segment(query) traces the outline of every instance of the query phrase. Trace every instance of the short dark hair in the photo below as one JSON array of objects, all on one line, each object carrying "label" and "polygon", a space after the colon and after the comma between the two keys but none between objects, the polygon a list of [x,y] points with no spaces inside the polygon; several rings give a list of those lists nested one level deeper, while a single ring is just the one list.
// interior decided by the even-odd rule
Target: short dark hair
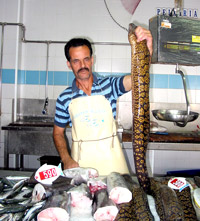
[{"label": "short dark hair", "polygon": [[91,44],[87,39],[81,38],[74,38],[69,41],[67,43],[64,48],[65,55],[68,61],[70,61],[71,57],[70,59],[69,51],[71,47],[75,47],[84,46],[84,45],[88,47],[90,51],[90,56],[92,56],[93,52],[91,45]]}]

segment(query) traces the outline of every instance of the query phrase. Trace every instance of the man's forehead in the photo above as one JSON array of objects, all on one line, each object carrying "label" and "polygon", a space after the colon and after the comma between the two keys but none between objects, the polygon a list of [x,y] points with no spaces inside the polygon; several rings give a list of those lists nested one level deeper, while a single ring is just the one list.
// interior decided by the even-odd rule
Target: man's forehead
[{"label": "man's forehead", "polygon": [[81,45],[83,46],[70,47],[69,52],[80,51],[86,51],[90,52],[89,48],[85,45]]}]

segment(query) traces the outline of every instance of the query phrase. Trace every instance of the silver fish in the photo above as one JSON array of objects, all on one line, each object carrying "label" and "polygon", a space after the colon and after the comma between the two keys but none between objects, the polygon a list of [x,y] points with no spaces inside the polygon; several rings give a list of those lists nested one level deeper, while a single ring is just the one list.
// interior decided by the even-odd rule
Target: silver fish
[{"label": "silver fish", "polygon": [[63,173],[64,173],[66,177],[71,178],[72,178],[71,184],[74,185],[80,185],[82,183],[87,183],[87,181],[91,178],[95,178],[99,176],[98,171],[95,169],[91,168],[87,168],[77,167],[78,168],[73,168],[64,170]]},{"label": "silver fish", "polygon": [[25,211],[28,207],[31,207],[27,205],[15,204],[13,205],[12,203],[11,205],[7,205],[3,207],[0,208],[0,215],[8,213],[12,213],[21,212]]},{"label": "silver fish", "polygon": [[11,197],[22,189],[25,184],[27,180],[25,179],[23,180],[22,180],[18,182],[14,185],[10,191],[4,192],[0,194],[0,201],[2,201],[9,197]]},{"label": "silver fish", "polygon": [[32,192],[32,202],[35,203],[40,201],[46,198],[47,196],[48,198],[48,194],[47,192],[42,184],[38,183],[39,184],[36,184]]},{"label": "silver fish", "polygon": [[66,191],[73,187],[70,183],[71,183],[71,178],[67,178],[67,177],[60,176],[52,183],[54,184],[48,185],[44,185],[39,183],[35,185],[34,190],[33,188],[32,199],[33,202],[37,202],[41,200],[45,199],[51,196],[55,193]]},{"label": "silver fish", "polygon": [[24,212],[21,212],[17,213],[13,213],[12,221],[21,221],[24,215]]},{"label": "silver fish", "polygon": [[3,221],[12,221],[13,215],[11,214],[2,214],[4,215],[0,216],[0,220]]},{"label": "silver fish", "polygon": [[0,183],[0,194],[2,192],[4,188],[4,184],[1,182]]},{"label": "silver fish", "polygon": [[29,221],[31,220],[40,212],[44,205],[45,205],[46,201],[42,201],[40,202],[39,202],[33,205],[27,212],[22,221]]},{"label": "silver fish", "polygon": [[71,200],[70,195],[65,191],[62,192],[58,194],[56,193],[49,197],[44,207],[44,209],[53,207],[57,207],[65,209],[68,213],[70,212],[70,208]]},{"label": "silver fish", "polygon": [[18,203],[22,202],[29,198],[30,198],[30,197],[32,193],[32,188],[26,188],[24,189],[23,189],[15,196],[11,198],[5,199],[3,202],[7,204],[11,204]]}]

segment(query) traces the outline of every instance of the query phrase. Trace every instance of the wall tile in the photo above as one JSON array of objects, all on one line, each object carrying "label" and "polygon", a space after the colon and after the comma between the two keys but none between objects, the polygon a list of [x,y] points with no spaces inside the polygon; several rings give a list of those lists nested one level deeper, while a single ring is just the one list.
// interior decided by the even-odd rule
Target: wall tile
[{"label": "wall tile", "polygon": [[93,45],[93,53],[96,58],[100,59],[104,58],[102,59],[111,59],[112,57],[113,46],[107,45],[104,46],[100,45]]},{"label": "wall tile", "polygon": [[19,89],[19,93],[21,97],[19,98],[26,98],[35,99],[39,99],[39,85],[30,85],[32,84],[28,85],[28,84],[26,85],[21,85]]},{"label": "wall tile", "polygon": [[168,92],[168,102],[173,103],[182,103],[183,102],[182,99],[182,91],[177,89],[169,89]]},{"label": "wall tile", "polygon": [[166,89],[157,89],[155,88],[151,90],[151,102],[159,102],[163,103],[168,102],[168,90]]},{"label": "wall tile", "polygon": [[27,72],[26,70],[26,84],[33,84],[38,85],[39,83],[39,71],[32,71],[28,70]]},{"label": "wall tile", "polygon": [[[197,76],[196,79],[196,90],[199,90],[200,88],[200,76]],[[200,74],[199,73],[199,75],[200,75]]]},{"label": "wall tile", "polygon": [[122,72],[123,74],[124,70],[126,70],[127,64],[126,59],[122,59],[116,58],[117,59],[112,59],[112,72]]},{"label": "wall tile", "polygon": [[183,84],[182,79],[180,75],[169,75],[169,88],[176,89],[183,89]]},{"label": "wall tile", "polygon": [[15,73],[14,69],[3,69],[2,72],[2,83],[9,83],[14,84],[15,82]]},{"label": "wall tile", "polygon": [[48,75],[46,72],[47,71],[40,71],[40,79],[39,84],[42,85],[46,85],[46,74],[48,79],[47,85],[48,84],[49,85],[53,85],[54,77],[54,72],[52,71],[48,71]]},{"label": "wall tile", "polygon": [[26,78],[26,74],[25,76],[26,72],[23,70],[18,70],[18,84],[25,84]]},{"label": "wall tile", "polygon": [[[188,95],[188,98],[190,103],[196,103],[196,90],[189,90],[187,91]],[[185,101],[186,103],[186,100]]]},{"label": "wall tile", "polygon": [[151,72],[151,73],[158,74],[174,74],[175,72],[175,67],[177,66],[173,65],[159,64],[151,64],[150,68]]},{"label": "wall tile", "polygon": [[10,55],[12,54],[4,54],[3,57],[3,66],[2,64],[4,70],[5,69],[14,69],[15,65],[15,59],[16,61],[15,54]]},{"label": "wall tile", "polygon": [[[54,69],[51,70],[58,71],[62,71],[60,72],[65,71],[69,71],[69,67],[68,69],[66,62],[66,58],[63,56],[59,56],[61,57],[55,57],[54,60]],[[51,58],[50,61],[51,63]]]},{"label": "wall tile", "polygon": [[66,86],[54,86],[53,89],[53,99],[55,99],[56,100],[61,93],[68,87]]},{"label": "wall tile", "polygon": [[6,99],[9,98],[7,99],[12,98],[10,99],[14,98],[15,88],[16,87],[12,84],[2,84],[2,98]]},{"label": "wall tile", "polygon": [[196,66],[180,66],[179,68],[184,74],[184,75],[188,76],[189,75],[196,75],[197,74],[197,70]]},{"label": "wall tile", "polygon": [[49,85],[47,87],[47,95],[46,92],[46,86],[40,85],[39,88],[39,99],[46,99],[46,95],[49,99],[54,99],[53,94],[54,90],[53,86]]},{"label": "wall tile", "polygon": [[8,125],[11,121],[12,123],[12,114],[4,113],[6,114],[2,113],[1,117],[2,115],[1,120],[1,126],[3,126]]},{"label": "wall tile", "polygon": [[156,88],[168,88],[169,82],[168,75],[166,75],[156,74],[153,79],[154,79],[153,82],[153,87]]},{"label": "wall tile", "polygon": [[197,87],[197,76],[191,75],[187,76],[185,76],[186,80],[186,85],[188,90],[195,90]]},{"label": "wall tile", "polygon": [[127,52],[126,47],[124,46],[116,46],[114,47],[113,45],[112,50],[112,55],[111,55],[113,59],[118,58],[116,59],[121,58],[123,59],[126,58]]},{"label": "wall tile", "polygon": [[69,71],[71,72],[67,72],[68,80],[68,84],[65,86],[69,85],[67,86],[72,86],[72,83],[75,77],[74,76],[73,72]]},{"label": "wall tile", "polygon": [[107,59],[100,58],[99,60],[98,58],[98,62],[95,70],[97,72],[112,72],[112,61],[110,57],[110,59],[106,58]]},{"label": "wall tile", "polygon": [[55,71],[54,74],[54,85],[68,85],[68,72],[59,72]]},{"label": "wall tile", "polygon": [[12,107],[12,99],[2,99],[1,108],[2,108],[1,111],[2,113],[7,114],[12,114],[12,110],[13,112]]},{"label": "wall tile", "polygon": [[3,21],[10,22],[17,22],[17,12],[16,7],[17,9],[19,0],[15,0],[17,1],[5,1],[5,11],[10,13],[5,13],[4,16],[5,16],[4,18],[5,20]]},{"label": "wall tile", "polygon": [[196,99],[195,103],[200,103],[200,90],[196,90]]}]

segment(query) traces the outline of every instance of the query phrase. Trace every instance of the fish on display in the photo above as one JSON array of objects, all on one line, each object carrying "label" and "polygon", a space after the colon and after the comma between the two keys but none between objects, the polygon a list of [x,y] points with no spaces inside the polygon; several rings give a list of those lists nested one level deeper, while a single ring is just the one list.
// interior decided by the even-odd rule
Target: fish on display
[{"label": "fish on display", "polygon": [[194,176],[194,181],[196,185],[200,188],[200,176]]},{"label": "fish on display", "polygon": [[8,187],[13,188],[15,184],[22,180],[26,180],[26,181],[30,178],[28,177],[23,177],[19,176],[21,177],[17,176],[6,176],[8,177],[3,177],[1,180],[2,183]]},{"label": "fish on display", "polygon": [[193,190],[193,195],[192,200],[195,211],[196,211],[197,219],[200,220],[200,188],[197,188]]},{"label": "fish on display", "polygon": [[110,199],[109,198],[107,190],[105,188],[103,189],[97,190],[94,194],[93,206],[94,212],[94,219],[100,221],[110,220],[111,221],[115,220],[115,216],[116,217],[118,213],[118,209],[115,203]]},{"label": "fish on display", "polygon": [[88,168],[76,167],[78,168],[73,168],[67,169],[63,171],[64,175],[69,178],[72,178],[72,180],[71,184],[74,185],[78,185],[82,183],[87,183],[88,180],[92,178],[97,178],[99,175],[97,170],[92,168]]},{"label": "fish on display", "polygon": [[89,188],[92,195],[93,197],[95,193],[95,192],[102,189],[107,189],[106,179],[105,177],[102,181],[102,179],[94,178],[95,179],[90,179],[87,183],[87,185]]},{"label": "fish on display", "polygon": [[13,214],[9,213],[10,214],[6,214],[0,215],[0,220],[3,221],[12,221],[13,217]]},{"label": "fish on display", "polygon": [[81,185],[73,187],[73,188],[68,191],[68,194],[70,194],[71,203],[70,206],[70,221],[77,221],[82,220],[93,221],[94,219],[92,215],[92,204],[93,200],[88,186],[84,183],[81,184]]},{"label": "fish on display", "polygon": [[44,209],[48,208],[57,207],[64,209],[69,213],[70,211],[70,207],[71,201],[70,194],[67,193],[69,192],[64,191],[59,193],[58,192],[53,194],[53,195],[49,197],[44,207]]},{"label": "fish on display", "polygon": [[127,203],[125,202],[130,202],[132,198],[132,194],[130,190],[129,190],[125,180],[123,176],[116,172],[111,172],[107,177],[107,190],[109,194],[109,198],[113,200],[116,204]]},{"label": "fish on display", "polygon": [[12,213],[23,212],[27,209],[31,207],[32,205],[27,204],[29,205],[15,204],[7,204],[9,205],[5,205],[5,206],[0,208],[0,215],[7,213]]},{"label": "fish on display", "polygon": [[146,193],[150,193],[150,182],[147,169],[146,160],[146,153],[148,145],[149,139],[150,127],[149,104],[149,89],[150,77],[149,73],[150,59],[150,54],[145,40],[138,42],[135,33],[136,26],[133,23],[129,24],[128,39],[130,43],[131,47],[131,73],[132,85],[131,83],[132,89],[132,107],[133,123],[132,130],[133,134],[132,138],[133,152],[136,173],[139,183]]},{"label": "fish on display", "polygon": [[17,193],[20,192],[23,187],[27,182],[27,179],[23,179],[25,180],[21,180],[16,183],[15,184],[11,189],[11,190],[5,192],[1,192],[0,197],[0,202],[1,202],[8,198],[9,197],[11,197]]},{"label": "fish on display", "polygon": [[14,197],[5,199],[2,201],[7,204],[11,204],[23,202],[31,197],[32,193],[32,188],[30,188],[24,187],[26,188],[22,188],[20,192],[17,193]]},{"label": "fish on display", "polygon": [[27,221],[31,220],[41,211],[44,206],[46,202],[47,201],[43,201],[39,202],[35,204],[28,210],[23,219],[23,221]]},{"label": "fish on display", "polygon": [[1,178],[0,183],[0,194],[2,192],[4,188],[4,184]]},{"label": "fish on display", "polygon": [[55,220],[64,221],[68,221],[69,219],[69,215],[66,210],[63,209],[58,207],[51,207],[53,208],[48,208],[41,211],[37,216],[37,221],[50,221]]},{"label": "fish on display", "polygon": [[63,177],[64,176],[59,176],[51,185],[47,185],[39,183],[36,184],[33,190],[32,195],[32,201],[35,202],[40,202],[38,201],[43,200],[53,195],[54,194],[59,194],[59,192],[66,191],[67,191],[73,187],[73,185],[71,185],[71,178]]},{"label": "fish on display", "polygon": [[42,184],[38,183],[37,183],[34,188],[32,192],[32,201],[33,203],[40,202],[40,201],[45,199],[52,195],[52,192],[47,192]]},{"label": "fish on display", "polygon": [[180,204],[175,192],[172,188],[165,184],[162,184],[159,180],[154,178],[150,178],[152,195],[153,195],[154,199],[155,199],[156,207],[157,212],[161,220],[185,220],[184,216],[184,212],[183,209]]},{"label": "fish on display", "polygon": [[131,201],[127,203],[123,203],[118,205],[119,211],[116,217],[115,221],[126,220],[143,220],[154,221],[154,220],[158,221],[161,219],[155,219],[155,217],[151,210],[149,205],[149,201],[147,197],[147,195],[144,191],[143,188],[138,185],[138,183],[134,182],[132,178],[128,175],[123,175],[123,176],[128,184],[127,184],[132,190],[132,199]]},{"label": "fish on display", "polygon": [[12,216],[12,221],[18,221],[22,220],[22,219],[24,216],[24,212],[18,212],[20,213],[16,213],[12,214],[13,218]]}]

